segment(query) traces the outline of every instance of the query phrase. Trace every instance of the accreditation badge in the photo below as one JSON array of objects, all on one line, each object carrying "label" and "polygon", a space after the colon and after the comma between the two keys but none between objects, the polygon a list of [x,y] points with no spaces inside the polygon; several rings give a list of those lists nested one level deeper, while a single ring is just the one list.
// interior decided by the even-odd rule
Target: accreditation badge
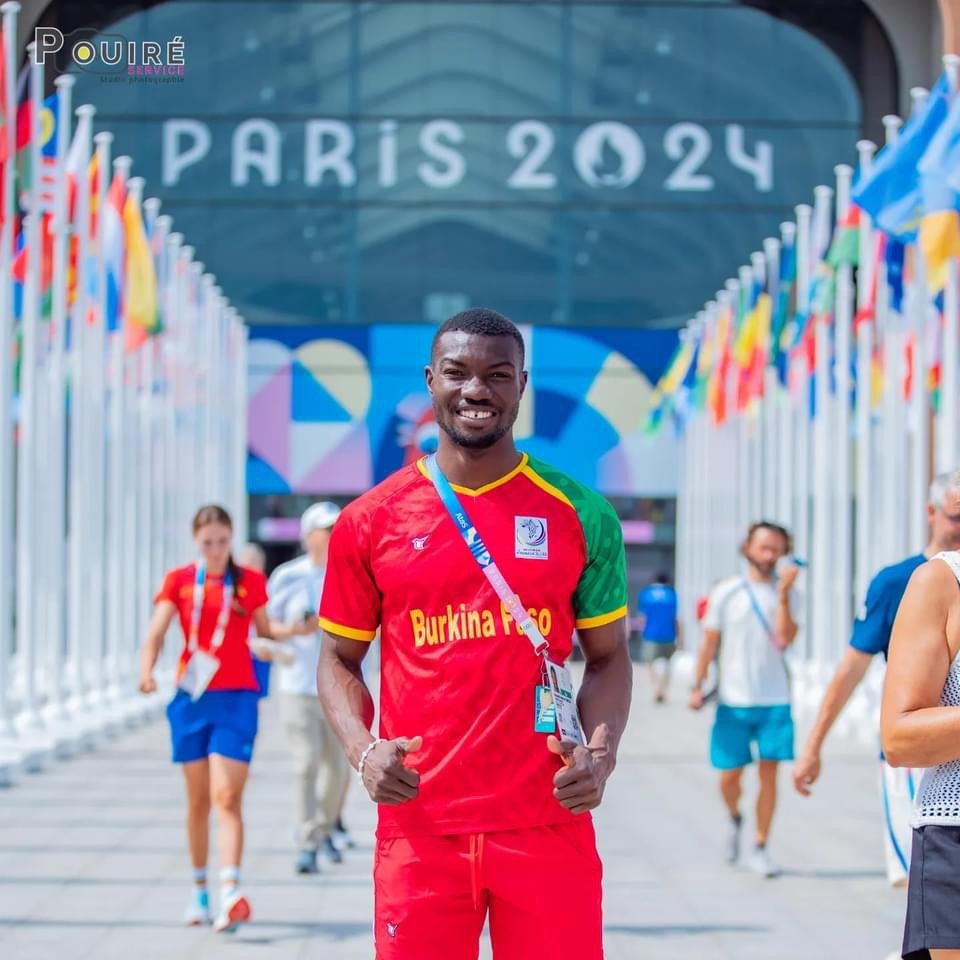
[{"label": "accreditation badge", "polygon": [[553,733],[556,728],[556,714],[553,695],[549,686],[539,685],[535,689],[535,706],[534,729],[535,733]]},{"label": "accreditation badge", "polygon": [[208,652],[198,649],[193,652],[187,664],[179,684],[179,688],[188,694],[192,701],[197,701],[206,690],[220,666],[220,660]]},{"label": "accreditation badge", "polygon": [[584,740],[578,716],[571,673],[566,667],[554,663],[549,660],[545,663],[556,716],[556,724],[561,739],[583,746]]}]

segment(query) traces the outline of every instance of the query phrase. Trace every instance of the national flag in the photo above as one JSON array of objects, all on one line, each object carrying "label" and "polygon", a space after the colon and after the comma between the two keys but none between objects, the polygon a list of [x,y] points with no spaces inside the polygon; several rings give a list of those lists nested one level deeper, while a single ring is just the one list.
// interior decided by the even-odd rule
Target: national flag
[{"label": "national flag", "polygon": [[960,218],[958,214],[958,191],[949,183],[949,178],[960,159],[960,98],[955,97],[945,120],[937,131],[918,164],[923,210],[923,214],[919,229],[918,241],[926,262],[928,287],[935,293],[943,289],[946,282],[947,260],[960,254]]},{"label": "national flag", "polygon": [[947,117],[950,94],[950,83],[944,71],[922,106],[915,110],[894,142],[884,147],[876,157],[870,169],[853,188],[853,200],[872,217],[874,223],[881,229],[902,240],[909,242],[915,239],[923,208],[918,165],[937,131]]},{"label": "national flag", "polygon": [[106,284],[105,313],[107,330],[112,332],[119,329],[121,311],[123,303],[123,287],[125,275],[125,246],[123,213],[126,196],[126,189],[123,179],[119,174],[115,174],[109,188],[104,213],[102,232],[106,265]]},{"label": "national flag", "polygon": [[160,318],[158,312],[157,280],[154,260],[141,212],[140,204],[132,194],[128,193],[123,208],[123,221],[125,245],[124,307],[126,319],[126,350],[133,350],[160,331]]},{"label": "national flag", "polygon": [[715,424],[722,424],[726,418],[726,388],[731,359],[731,351],[730,347],[733,316],[732,308],[728,306],[721,310],[718,317],[715,344],[716,361],[713,368],[707,390],[707,402]]},{"label": "national flag", "polygon": [[780,255],[779,272],[776,301],[773,312],[771,331],[770,361],[776,368],[780,385],[786,385],[787,375],[787,351],[784,340],[787,333],[793,303],[796,274],[796,255],[795,240],[783,244]]},{"label": "national flag", "polygon": [[874,245],[871,257],[871,264],[870,281],[866,299],[862,307],[858,308],[855,318],[855,330],[863,323],[871,322],[875,319],[877,298],[878,282],[881,266],[884,261],[887,239],[887,235],[881,231],[875,231]]},{"label": "national flag", "polygon": [[850,203],[846,212],[838,224],[826,258],[828,264],[835,270],[843,265],[857,266],[859,261],[859,234],[861,219],[861,210],[856,204]]},{"label": "national flag", "polygon": [[694,359],[694,346],[691,338],[684,333],[664,373],[659,380],[650,398],[651,406],[643,432],[650,434],[657,432],[665,414],[669,409],[674,396],[686,377]]}]

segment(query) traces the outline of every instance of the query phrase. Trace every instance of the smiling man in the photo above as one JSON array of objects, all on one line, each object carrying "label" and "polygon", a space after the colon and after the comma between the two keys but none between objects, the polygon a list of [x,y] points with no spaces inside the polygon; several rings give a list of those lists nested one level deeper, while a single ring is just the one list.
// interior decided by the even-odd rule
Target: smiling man
[{"label": "smiling man", "polygon": [[[487,913],[495,960],[528,960],[536,955],[602,959],[601,868],[589,811],[600,804],[628,715],[633,675],[627,645],[625,560],[620,522],[607,502],[566,475],[517,451],[511,433],[527,383],[523,339],[513,323],[492,310],[472,309],[450,318],[437,331],[425,377],[441,432],[437,455],[403,468],[345,509],[333,530],[320,615],[326,637],[319,673],[320,696],[328,716],[371,798],[380,805],[375,869],[377,960],[464,960],[475,957]],[[587,661],[577,704],[586,745],[553,736],[564,717],[564,670],[556,671],[570,653],[575,628]],[[382,646],[380,737],[371,736],[373,705],[360,665],[379,627]]]}]

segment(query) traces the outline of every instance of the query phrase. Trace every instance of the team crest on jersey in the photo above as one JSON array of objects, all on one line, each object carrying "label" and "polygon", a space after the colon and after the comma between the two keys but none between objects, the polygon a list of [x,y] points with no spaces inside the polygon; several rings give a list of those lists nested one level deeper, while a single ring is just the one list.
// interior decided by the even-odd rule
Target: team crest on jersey
[{"label": "team crest on jersey", "polygon": [[424,550],[429,539],[429,535],[426,536],[412,539],[411,543],[414,550],[419,552]]},{"label": "team crest on jersey", "polygon": [[515,516],[515,556],[519,558],[548,559],[548,535],[546,518],[523,516]]}]

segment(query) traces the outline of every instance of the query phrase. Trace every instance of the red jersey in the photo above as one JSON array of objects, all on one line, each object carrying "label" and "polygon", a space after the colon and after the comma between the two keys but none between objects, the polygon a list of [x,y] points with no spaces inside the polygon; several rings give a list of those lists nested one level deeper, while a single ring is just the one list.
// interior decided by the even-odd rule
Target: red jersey
[{"label": "red jersey", "polygon": [[[546,748],[546,735],[534,732],[535,690],[541,675],[541,662],[485,578],[419,461],[402,469],[345,508],[333,529],[320,611],[320,626],[331,634],[368,642],[380,627],[382,650],[380,735],[385,738],[422,735],[424,748],[410,760],[422,776],[418,799],[400,806],[380,806],[379,837],[490,832],[568,822],[573,816],[552,796],[552,781],[561,761]],[[627,597],[622,529],[615,512],[603,498],[556,470],[524,455],[519,466],[501,479],[476,490],[453,487],[504,576],[550,644],[550,658],[562,663],[571,654],[573,629],[603,625],[626,616]]]},{"label": "red jersey", "polygon": [[[248,641],[253,612],[267,603],[266,579],[263,574],[249,568],[240,568],[239,584],[235,586],[233,605],[218,654],[220,665],[207,690],[260,690],[255,677]],[[197,565],[190,564],[172,570],[167,573],[154,602],[168,600],[176,606],[184,637],[188,637],[193,611],[193,595]],[[207,574],[198,632],[199,649],[209,650],[211,642],[222,607],[223,591],[223,576]],[[185,642],[179,659],[178,678],[182,673],[189,658]]]}]

